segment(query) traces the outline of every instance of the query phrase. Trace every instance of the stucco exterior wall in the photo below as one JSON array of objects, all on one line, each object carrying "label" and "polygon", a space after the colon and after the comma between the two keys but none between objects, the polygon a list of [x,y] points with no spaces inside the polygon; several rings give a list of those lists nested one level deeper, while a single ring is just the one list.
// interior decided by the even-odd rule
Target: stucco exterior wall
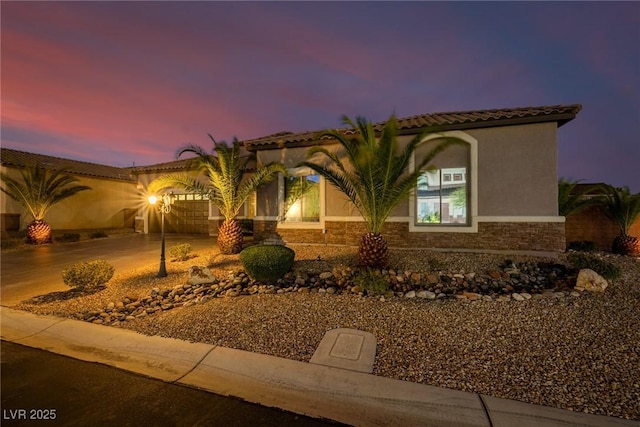
[{"label": "stucco exterior wall", "polygon": [[557,131],[555,122],[537,124],[468,130],[466,132],[478,140],[478,216],[557,216]]},{"label": "stucco exterior wall", "polygon": [[[433,165],[439,167],[466,166],[468,180],[478,186],[470,185],[470,204],[468,211],[472,218],[466,230],[451,227],[409,226],[414,220],[411,203],[415,203],[413,198],[400,203],[391,215],[392,219],[386,227],[391,246],[463,249],[483,249],[550,251],[564,250],[565,241],[563,220],[557,216],[557,124],[553,122],[464,130],[466,143],[443,152],[433,160]],[[256,229],[272,233],[274,226],[286,241],[295,242],[357,244],[356,238],[348,238],[353,230],[361,230],[360,214],[340,192],[325,183],[324,226],[316,229],[284,227],[272,222],[278,215],[278,186],[275,182],[258,193]],[[280,161],[291,169],[305,158],[308,147],[299,147],[258,151],[261,162]],[[431,142],[416,152],[416,163],[436,143]],[[402,147],[414,136],[404,135],[398,138]]]},{"label": "stucco exterior wall", "polygon": [[[53,206],[45,218],[54,230],[75,229],[110,228],[133,228],[135,211],[139,203],[139,198],[135,182],[105,179],[82,176],[76,176],[79,180],[78,185],[87,185],[93,189],[80,192],[73,196]],[[20,228],[24,229],[33,219],[18,203],[1,193],[0,198],[1,213],[6,214],[20,214]],[[17,169],[2,167],[2,171],[20,180],[20,174]]]},{"label": "stucco exterior wall", "polygon": [[[464,132],[478,141],[478,160],[477,171],[478,197],[478,216],[557,216],[557,132],[556,123],[533,124],[468,130]],[[258,156],[262,162],[281,161],[289,168],[293,168],[304,159],[308,148],[303,147],[259,151]],[[326,191],[326,217],[360,216],[341,193],[328,184]],[[258,216],[277,216],[277,201],[278,189],[275,183],[258,195]],[[433,165],[446,162],[459,147],[454,147],[435,157]],[[391,216],[409,216],[409,200],[399,204]],[[402,147],[413,136],[400,136],[399,141]],[[417,151],[418,155],[426,153],[433,143],[426,147]],[[337,146],[329,145],[328,150]],[[471,168],[469,178],[473,175]]]}]

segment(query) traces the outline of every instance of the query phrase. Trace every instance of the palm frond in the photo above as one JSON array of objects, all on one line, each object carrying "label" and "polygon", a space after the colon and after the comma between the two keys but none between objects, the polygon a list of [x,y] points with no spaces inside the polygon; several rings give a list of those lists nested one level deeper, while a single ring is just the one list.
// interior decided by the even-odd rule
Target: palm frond
[{"label": "palm frond", "polygon": [[602,205],[605,213],[619,228],[622,235],[627,234],[632,225],[640,216],[640,194],[631,194],[628,187],[615,188],[609,185],[604,185],[600,187],[605,194],[597,198]]},{"label": "palm frond", "polygon": [[34,164],[20,171],[21,181],[11,177],[6,173],[1,174],[3,185],[0,189],[11,198],[24,207],[35,220],[42,220],[53,206],[63,200],[76,194],[81,191],[90,190],[90,186],[74,184],[80,179],[66,173],[65,169],[49,171],[38,164]]},{"label": "palm frond", "polygon": [[[196,167],[207,178],[208,182],[204,183],[185,174],[164,175],[151,182],[149,189],[160,189],[170,187],[176,187],[191,192],[207,195],[212,202],[226,219],[232,219],[237,215],[248,197],[261,186],[265,184],[274,177],[277,172],[286,172],[283,166],[275,163],[264,166],[258,166],[253,172],[248,169],[249,163],[255,159],[255,155],[251,153],[247,155],[242,155],[240,142],[235,137],[231,145],[216,141],[209,133],[208,137],[213,141],[213,150],[211,154],[201,147],[193,144],[185,146],[177,150],[176,155],[178,157],[185,153],[191,153],[197,155],[192,159]],[[251,176],[244,178],[251,172]]]},{"label": "palm frond", "polygon": [[372,232],[380,232],[385,221],[400,201],[409,196],[424,168],[441,152],[459,139],[446,137],[420,161],[412,172],[408,171],[411,161],[416,150],[424,141],[430,132],[423,132],[412,139],[403,150],[399,149],[397,123],[393,114],[386,123],[378,136],[373,124],[362,117],[357,117],[355,122],[344,115],[342,122],[352,127],[354,134],[348,137],[342,132],[331,130],[321,133],[319,137],[330,137],[338,143],[344,153],[343,159],[335,152],[322,147],[314,147],[308,150],[306,161],[299,164],[313,170],[346,195],[359,211]]},{"label": "palm frond", "polygon": [[586,188],[580,191],[576,191],[576,188],[580,181],[574,181],[562,178],[558,182],[558,211],[560,216],[568,217],[576,214],[589,206],[599,203],[602,199],[591,197],[588,195],[593,192],[595,188]]}]

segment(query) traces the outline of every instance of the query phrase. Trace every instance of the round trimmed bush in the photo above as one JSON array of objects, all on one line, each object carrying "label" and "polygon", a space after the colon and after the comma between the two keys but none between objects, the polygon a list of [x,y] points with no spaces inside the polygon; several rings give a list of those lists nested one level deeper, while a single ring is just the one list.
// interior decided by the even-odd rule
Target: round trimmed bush
[{"label": "round trimmed bush", "polygon": [[104,259],[97,259],[95,260],[80,262],[67,267],[63,270],[62,275],[64,283],[72,287],[80,290],[94,288],[107,283],[113,276],[115,270],[113,266]]},{"label": "round trimmed bush", "polygon": [[293,250],[285,246],[279,245],[259,245],[246,248],[240,254],[239,258],[246,272],[252,279],[268,283],[273,282],[282,277],[290,270],[293,265],[295,254]]}]

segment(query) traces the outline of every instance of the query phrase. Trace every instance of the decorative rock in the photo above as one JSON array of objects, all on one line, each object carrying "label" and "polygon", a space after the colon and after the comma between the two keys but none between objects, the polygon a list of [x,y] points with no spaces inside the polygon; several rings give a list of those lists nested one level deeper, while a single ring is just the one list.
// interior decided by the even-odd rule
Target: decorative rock
[{"label": "decorative rock", "polygon": [[528,293],[524,292],[521,292],[520,295],[525,298],[524,299],[528,300],[532,298],[532,295]]},{"label": "decorative rock", "polygon": [[416,292],[412,290],[408,292],[403,296],[406,298],[415,298],[416,296]]},{"label": "decorative rock", "polygon": [[600,292],[604,292],[608,285],[608,281],[594,271],[590,269],[581,269],[578,274],[575,290],[579,291]]},{"label": "decorative rock", "polygon": [[319,275],[319,279],[324,280],[328,279],[332,277],[333,277],[333,273],[329,272],[324,272]]},{"label": "decorative rock", "polygon": [[207,267],[193,266],[189,268],[189,277],[187,281],[188,284],[193,286],[203,284],[211,284],[216,280],[215,277]]},{"label": "decorative rock", "polygon": [[501,273],[499,271],[491,270],[493,271],[489,271],[488,274],[492,279],[500,279],[501,277]]},{"label": "decorative rock", "polygon": [[354,293],[359,293],[363,290],[361,286],[356,285],[351,288],[351,292]]},{"label": "decorative rock", "polygon": [[237,297],[239,294],[238,290],[234,289],[229,289],[225,292],[225,296],[228,297]]},{"label": "decorative rock", "polygon": [[519,301],[524,301],[525,299],[521,294],[517,293],[513,293],[511,296],[514,300]]},{"label": "decorative rock", "polygon": [[436,295],[435,293],[430,291],[423,290],[418,292],[417,292],[416,296],[419,298],[426,299],[431,299],[429,300],[435,299]]},{"label": "decorative rock", "polygon": [[470,300],[478,300],[482,298],[482,295],[475,293],[467,292],[463,292],[463,297]]}]

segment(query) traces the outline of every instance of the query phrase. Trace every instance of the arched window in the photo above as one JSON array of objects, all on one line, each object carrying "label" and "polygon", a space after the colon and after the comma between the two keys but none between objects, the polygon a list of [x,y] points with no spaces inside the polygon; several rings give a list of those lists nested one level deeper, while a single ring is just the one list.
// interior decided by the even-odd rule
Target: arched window
[{"label": "arched window", "polygon": [[457,131],[432,135],[416,151],[414,155],[414,165],[430,152],[441,140],[442,135],[458,138],[462,142],[450,146],[436,156],[430,164],[429,169],[425,169],[420,176],[411,201],[411,231],[477,231],[477,223],[475,219],[477,212],[477,140],[465,133]]}]

